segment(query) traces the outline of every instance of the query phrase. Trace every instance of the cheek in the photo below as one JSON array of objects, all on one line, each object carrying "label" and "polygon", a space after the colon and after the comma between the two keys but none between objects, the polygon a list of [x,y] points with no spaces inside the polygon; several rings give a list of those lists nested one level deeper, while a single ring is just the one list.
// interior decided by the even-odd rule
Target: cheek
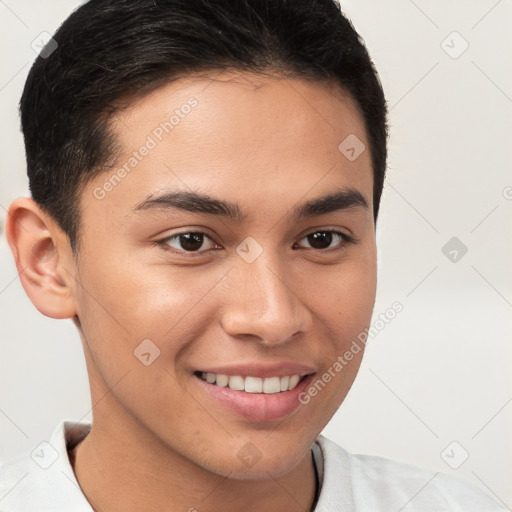
[{"label": "cheek", "polygon": [[374,243],[369,243],[367,247],[362,247],[360,251],[355,251],[341,264],[326,271],[325,275],[312,276],[313,281],[316,281],[316,286],[311,286],[308,295],[315,298],[315,310],[331,333],[331,338],[335,340],[337,351],[341,350],[367,328],[371,320],[376,293],[377,272]]},{"label": "cheek", "polygon": [[81,271],[81,284],[78,288],[79,315],[85,336],[91,342],[97,365],[108,375],[113,369],[116,375],[123,368],[139,367],[140,363],[134,353],[147,347],[170,365],[179,357],[180,351],[203,332],[214,314],[208,300],[201,300],[214,286],[219,277],[216,273],[198,272],[169,266],[143,264],[134,259],[130,261],[112,257],[105,258],[96,255],[97,264],[84,265]]},{"label": "cheek", "polygon": [[[309,288],[307,296],[312,298],[311,307],[318,319],[317,326],[322,330],[325,342],[318,346],[321,356],[322,368],[317,377],[322,381],[315,387],[322,390],[322,395],[325,399],[329,395],[332,408],[327,415],[333,413],[347,394],[357,374],[365,349],[365,338],[372,316],[376,291],[376,266],[374,244],[370,243],[368,247],[352,256],[334,270],[330,270],[323,276],[318,274],[310,276],[317,286]],[[312,395],[316,396],[317,391],[312,390]],[[328,388],[324,394],[323,388]]]},{"label": "cheek", "polygon": [[375,297],[376,279],[376,270],[370,259],[368,264],[347,265],[331,276],[330,284],[322,294],[317,293],[319,298],[314,306],[319,320],[317,324],[323,335],[323,343],[317,345],[317,354],[322,363],[317,374],[300,399],[311,418],[315,418],[322,429],[329,421],[346,397],[359,371],[365,348],[365,335],[371,319]]},{"label": "cheek", "polygon": [[349,339],[355,338],[362,331],[367,328],[371,320],[375,300],[376,288],[376,273],[374,268],[365,265],[355,269],[343,277],[343,281],[337,291],[333,293],[331,298],[340,327],[345,334],[340,338],[345,342]]}]

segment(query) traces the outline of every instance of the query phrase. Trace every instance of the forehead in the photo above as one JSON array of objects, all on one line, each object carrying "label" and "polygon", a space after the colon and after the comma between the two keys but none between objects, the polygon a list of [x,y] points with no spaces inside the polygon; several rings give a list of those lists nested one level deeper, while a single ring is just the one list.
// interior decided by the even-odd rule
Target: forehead
[{"label": "forehead", "polygon": [[[327,190],[332,186],[358,188],[371,200],[372,177],[370,156],[363,119],[357,105],[350,95],[333,83],[315,82],[295,78],[224,72],[208,76],[190,76],[165,85],[135,101],[113,118],[112,129],[122,146],[122,152],[113,168],[98,177],[93,185],[109,189],[105,204],[110,203],[111,208],[131,208],[145,198],[166,189],[202,191],[211,195],[262,206],[261,199],[271,194],[284,205],[283,191],[297,198]],[[353,152],[346,154],[347,144]]]},{"label": "forehead", "polygon": [[[348,92],[332,81],[314,81],[277,75],[265,75],[248,72],[225,71],[208,74],[193,74],[174,81],[136,99],[114,117],[112,125],[113,130],[128,147],[137,142],[139,132],[152,133],[159,141],[172,131],[175,139],[185,128],[177,129],[180,124],[196,129],[200,127],[204,135],[229,131],[234,145],[240,139],[250,136],[255,140],[293,124],[294,135],[302,134],[311,139],[313,129],[321,133],[329,130],[335,132],[350,130],[364,137],[364,122],[358,105]],[[193,103],[193,117],[189,107]],[[182,121],[187,117],[191,118],[186,122]],[[167,129],[161,125],[167,123]]]}]

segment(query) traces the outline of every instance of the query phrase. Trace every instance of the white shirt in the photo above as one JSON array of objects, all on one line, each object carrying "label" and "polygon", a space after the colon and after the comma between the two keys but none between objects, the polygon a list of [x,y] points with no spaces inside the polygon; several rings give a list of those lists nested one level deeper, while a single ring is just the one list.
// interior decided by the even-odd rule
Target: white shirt
[{"label": "white shirt", "polygon": [[[350,454],[335,443],[320,435],[313,446],[313,453],[321,488],[315,512],[493,512],[506,511],[477,487],[448,475],[374,456]],[[0,465],[0,512],[93,512],[92,508],[81,491],[68,457],[68,450],[77,444],[88,432],[91,424],[62,421],[54,431],[49,442],[43,442],[29,454],[19,456]]]}]

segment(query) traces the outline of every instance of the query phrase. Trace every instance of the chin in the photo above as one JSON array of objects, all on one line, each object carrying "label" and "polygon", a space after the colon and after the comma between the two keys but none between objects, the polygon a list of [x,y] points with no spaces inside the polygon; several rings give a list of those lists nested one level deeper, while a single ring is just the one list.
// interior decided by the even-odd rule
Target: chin
[{"label": "chin", "polygon": [[[294,470],[301,461],[309,454],[310,444],[306,443],[289,443],[285,446],[280,446],[277,450],[267,439],[267,445],[265,449],[258,449],[255,444],[249,441],[240,449],[235,450],[235,456],[223,460],[209,469],[217,474],[237,480],[267,480],[270,478],[278,478]],[[259,444],[259,447],[263,444],[262,440]],[[222,456],[226,454],[218,454]]]}]

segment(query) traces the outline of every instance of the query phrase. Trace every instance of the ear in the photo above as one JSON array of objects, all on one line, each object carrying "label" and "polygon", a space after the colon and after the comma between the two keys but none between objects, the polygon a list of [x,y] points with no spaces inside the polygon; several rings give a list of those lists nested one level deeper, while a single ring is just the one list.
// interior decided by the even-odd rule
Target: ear
[{"label": "ear", "polygon": [[22,197],[13,201],[9,208],[6,223],[6,237],[14,257],[19,277],[25,291],[32,302],[39,311],[46,316],[57,319],[74,317],[77,313],[74,300],[73,287],[76,268],[69,240],[62,230],[31,198]]}]

